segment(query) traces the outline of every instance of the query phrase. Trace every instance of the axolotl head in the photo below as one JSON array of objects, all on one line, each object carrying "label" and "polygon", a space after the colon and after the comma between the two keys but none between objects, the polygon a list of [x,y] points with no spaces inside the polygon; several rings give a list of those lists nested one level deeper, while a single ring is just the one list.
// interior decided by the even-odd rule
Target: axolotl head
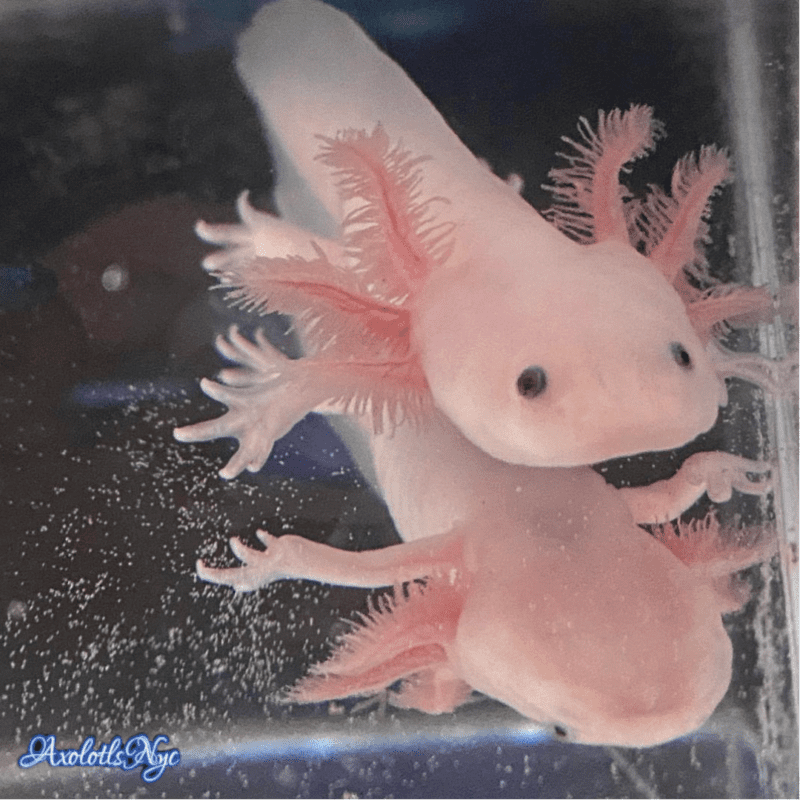
[{"label": "axolotl head", "polygon": [[[542,540],[533,529],[527,545],[515,538],[515,547],[504,547],[495,542],[482,549],[480,570],[460,619],[456,645],[459,674],[474,688],[505,703],[562,738],[584,743],[647,747],[685,735],[699,728],[711,715],[726,692],[731,681],[732,647],[721,620],[721,603],[712,586],[641,529],[630,525],[620,528],[620,537],[583,533],[583,541],[571,545],[562,538]],[[601,523],[596,531],[610,533]]]},{"label": "axolotl head", "polygon": [[727,398],[724,382],[718,377],[675,289],[653,265],[630,245],[614,241],[580,246],[546,225],[499,232],[489,244],[457,265],[434,274],[417,300],[414,328],[421,359],[435,402],[474,444],[500,460],[532,466],[575,466],[652,450],[678,448],[711,427]]}]

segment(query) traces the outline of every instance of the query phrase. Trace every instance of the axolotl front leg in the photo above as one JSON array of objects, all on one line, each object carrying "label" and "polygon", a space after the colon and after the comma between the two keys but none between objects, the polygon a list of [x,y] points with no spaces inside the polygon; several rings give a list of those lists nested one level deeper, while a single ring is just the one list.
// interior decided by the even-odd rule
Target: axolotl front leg
[{"label": "axolotl front leg", "polygon": [[209,224],[201,220],[195,226],[196,234],[205,242],[216,245],[221,248],[203,258],[203,267],[212,274],[224,274],[226,270],[248,263],[257,258],[279,258],[292,255],[310,258],[316,255],[315,244],[334,263],[338,263],[345,257],[340,242],[317,236],[312,237],[310,233],[276,216],[258,210],[249,203],[249,191],[245,190],[238,196],[236,206],[240,222],[235,224]]},{"label": "axolotl front leg", "polygon": [[620,489],[619,493],[628,506],[635,521],[639,524],[660,524],[675,520],[705,494],[715,503],[724,503],[731,499],[733,490],[746,494],[764,496],[772,490],[772,482],[770,476],[771,465],[764,461],[757,461],[724,452],[700,452],[689,457],[673,477],[646,486]]},{"label": "axolotl front leg", "polygon": [[197,561],[197,574],[201,579],[214,583],[230,586],[238,591],[254,591],[276,581],[287,579],[302,579],[336,585],[370,588],[398,585],[426,577],[454,577],[461,571],[463,535],[457,531],[412,542],[357,553],[341,550],[294,535],[275,537],[260,529],[256,534],[267,549],[262,551],[245,545],[235,538],[230,539],[231,549],[243,565],[231,568],[212,568],[201,561]]},{"label": "axolotl front leg", "polygon": [[[197,562],[197,575],[203,580],[232,587],[237,591],[254,591],[280,580],[301,579],[336,585],[366,588],[400,585],[416,579],[450,577],[451,581],[464,570],[463,533],[457,529],[446,533],[380,549],[355,553],[341,550],[294,535],[275,537],[260,529],[255,533],[266,549],[256,550],[231,537],[230,548],[243,565],[230,568],[213,568],[201,560]],[[733,489],[752,495],[764,495],[771,491],[770,465],[726,453],[706,452],[692,455],[673,477],[648,486],[619,489],[620,494],[638,524],[658,524],[675,520],[706,492],[715,503],[730,500]]]},{"label": "axolotl front leg", "polygon": [[[216,346],[221,355],[238,365],[219,372],[220,383],[205,379],[200,384],[204,394],[228,406],[228,411],[220,417],[177,428],[173,434],[179,442],[200,442],[225,437],[237,438],[240,447],[220,472],[221,478],[232,479],[246,469],[256,473],[266,463],[275,443],[311,411],[374,409],[373,427],[380,428],[384,414],[390,419],[397,415],[398,398],[407,398],[415,393],[415,387],[424,386],[424,378],[407,362],[357,360],[337,360],[326,358],[289,359],[269,343],[259,328],[255,333],[255,342],[250,342],[233,326],[226,337],[217,336]],[[422,396],[417,405],[424,405],[424,395],[416,388],[416,394]]]}]

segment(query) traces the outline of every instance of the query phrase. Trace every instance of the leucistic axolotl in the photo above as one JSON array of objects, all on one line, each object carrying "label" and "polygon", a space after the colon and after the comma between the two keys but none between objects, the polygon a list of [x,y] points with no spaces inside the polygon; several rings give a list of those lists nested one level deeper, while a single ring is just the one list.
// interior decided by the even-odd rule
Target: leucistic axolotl
[{"label": "leucistic axolotl", "polygon": [[203,391],[230,407],[224,417],[178,429],[181,442],[235,436],[241,447],[221,474],[225,477],[262,467],[275,441],[312,409],[370,415],[375,430],[439,410],[476,446],[498,459],[531,466],[570,466],[683,445],[714,424],[720,405],[726,404],[725,376],[763,377],[757,362],[721,352],[712,337],[722,322],[770,312],[772,300],[763,290],[715,286],[702,255],[710,197],[729,177],[726,154],[709,146],[677,163],[670,194],[653,187],[645,198],[632,198],[619,176],[653,148],[662,131],[648,106],[601,113],[595,130],[584,119],[565,166],[551,172],[555,205],[543,218],[520,197],[513,184],[499,179],[461,143],[432,105],[402,71],[346,15],[314,0],[281,0],[263,7],[240,41],[237,67],[262,116],[276,162],[278,218],[253,209],[244,194],[239,201],[241,225],[197,225],[202,238],[225,247],[204,260],[234,301],[247,308],[292,314],[315,370],[305,370],[302,386],[283,379],[279,391],[265,375],[249,385],[202,382]]},{"label": "leucistic axolotl", "polygon": [[261,109],[277,161],[279,218],[256,212],[241,198],[241,226],[198,226],[203,237],[227,248],[206,258],[206,265],[242,306],[292,314],[306,349],[305,358],[287,359],[258,332],[251,342],[234,330],[216,344],[235,365],[222,371],[221,382],[203,381],[204,392],[229,406],[225,416],[178,430],[184,442],[235,436],[241,445],[222,473],[226,477],[261,468],[276,441],[310,410],[350,414],[362,424],[375,483],[386,501],[403,543],[380,551],[351,554],[293,536],[260,535],[267,551],[230,544],[245,566],[218,569],[198,564],[200,577],[248,591],[286,577],[365,587],[400,586],[289,697],[302,702],[373,693],[403,681],[392,702],[432,712],[450,711],[476,689],[578,741],[648,746],[693,730],[710,715],[731,681],[731,648],[720,617],[742,600],[731,574],[763,556],[765,547],[714,522],[658,528],[655,538],[636,524],[672,521],[706,491],[719,503],[733,491],[767,492],[766,465],[723,453],[695,454],[672,479],[638,489],[614,489],[585,463],[685,443],[714,423],[727,374],[757,375],[756,363],[721,354],[713,340],[723,322],[748,321],[769,311],[771,299],[758,290],[713,287],[701,251],[709,197],[729,175],[726,156],[711,147],[678,163],[670,195],[654,188],[642,201],[627,197],[618,180],[621,169],[651,149],[661,130],[647,107],[601,114],[595,131],[585,121],[567,166],[553,173],[556,204],[545,221],[467,151],[409,79],[345,16],[319,3],[284,0],[263,9],[241,41],[238,69]]},{"label": "leucistic axolotl", "polygon": [[[406,426],[376,440],[377,469],[404,543],[374,551],[346,552],[289,534],[277,538],[258,532],[266,550],[253,549],[232,538],[231,547],[244,566],[214,569],[200,561],[197,571],[201,578],[248,592],[280,579],[295,578],[359,587],[395,586],[394,599],[381,600],[345,636],[329,660],[318,665],[285,696],[291,702],[316,702],[389,690],[392,704],[438,714],[456,709],[476,690],[497,699],[572,741],[643,747],[694,731],[710,716],[731,683],[732,650],[720,615],[737,608],[745,597],[733,574],[770,553],[770,537],[762,531],[725,531],[713,517],[691,524],[657,526],[655,537],[636,525],[672,519],[706,490],[715,500],[726,501],[734,488],[757,494],[770,489],[764,465],[723,453],[699,453],[689,458],[673,478],[639,489],[616,489],[590,468],[532,468],[496,461],[467,441],[444,416],[436,413],[423,433]],[[391,446],[391,465],[404,464],[404,469],[387,474],[380,464],[383,445]]]}]

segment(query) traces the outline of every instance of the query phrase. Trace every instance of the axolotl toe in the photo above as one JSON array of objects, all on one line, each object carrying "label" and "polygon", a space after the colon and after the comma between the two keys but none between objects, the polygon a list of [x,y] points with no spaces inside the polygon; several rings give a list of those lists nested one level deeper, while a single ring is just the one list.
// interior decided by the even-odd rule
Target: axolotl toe
[{"label": "axolotl toe", "polygon": [[[645,198],[631,198],[619,175],[653,148],[663,129],[646,106],[600,114],[595,129],[584,119],[565,166],[552,171],[554,206],[543,218],[520,197],[515,186],[495,176],[459,140],[404,72],[381,52],[346,15],[314,0],[281,0],[262,8],[241,40],[237,67],[262,115],[277,165],[276,201],[280,218],[256,211],[241,197],[241,226],[198,225],[200,236],[225,247],[204,262],[239,304],[262,311],[277,310],[293,315],[318,377],[302,389],[305,401],[257,436],[252,426],[268,414],[266,405],[249,421],[231,418],[184,428],[177,435],[186,442],[235,435],[243,445],[224,475],[261,467],[271,448],[270,436],[283,434],[309,410],[372,414],[376,430],[433,407],[446,414],[472,443],[498,459],[531,466],[575,466],[640,452],[680,447],[711,427],[726,399],[725,368],[709,346],[713,328],[737,310],[771,309],[771,297],[756,289],[719,292],[708,273],[702,249],[711,195],[729,179],[726,154],[710,146],[677,163],[670,195],[653,187]],[[237,388],[204,382],[205,391],[233,408]],[[256,375],[246,389],[249,404],[264,380]]]}]

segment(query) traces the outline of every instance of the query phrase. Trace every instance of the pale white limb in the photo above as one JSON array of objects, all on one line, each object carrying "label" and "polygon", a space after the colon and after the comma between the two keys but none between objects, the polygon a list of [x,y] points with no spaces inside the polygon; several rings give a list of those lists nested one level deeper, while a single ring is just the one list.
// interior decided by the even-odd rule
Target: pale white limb
[{"label": "pale white limb", "polygon": [[[512,172],[507,175],[504,182],[510,188],[518,195],[522,195],[525,186],[524,179],[517,173]],[[485,158],[478,158],[476,161],[490,173],[495,174],[495,172],[490,163]]]},{"label": "pale white limb", "polygon": [[220,417],[175,429],[174,436],[180,442],[198,442],[227,437],[237,438],[240,447],[220,473],[223,478],[233,478],[245,469],[255,472],[263,466],[272,451],[275,441],[285,435],[318,404],[320,398],[313,392],[302,391],[307,369],[306,363],[289,359],[270,344],[261,331],[257,331],[255,344],[250,342],[232,326],[227,339],[218,336],[216,346],[221,354],[243,366],[223,370],[220,374],[221,384],[204,378],[200,385],[206,395],[228,406],[228,411]]},{"label": "pale white limb", "polygon": [[176,429],[173,436],[180,442],[199,442],[228,437],[239,440],[239,448],[219,474],[229,480],[246,469],[254,473],[264,465],[278,439],[285,435],[311,411],[350,413],[357,416],[371,415],[375,430],[381,430],[384,424],[395,425],[420,412],[426,400],[424,378],[415,362],[332,360],[321,358],[289,359],[272,346],[260,330],[255,333],[255,343],[245,339],[234,325],[226,337],[217,337],[216,347],[222,355],[241,366],[223,369],[219,375],[221,383],[205,379],[199,384],[206,395],[226,405],[229,409],[222,416]]},{"label": "pale white limb", "polygon": [[758,353],[736,353],[728,350],[714,341],[707,348],[717,374],[722,378],[736,377],[753,384],[774,395],[783,395],[797,390],[797,377],[798,367],[796,357],[779,360],[773,359]]},{"label": "pale white limb", "polygon": [[243,191],[237,199],[237,211],[241,221],[237,224],[210,224],[200,220],[195,227],[196,234],[205,241],[223,248],[205,257],[202,263],[205,269],[214,273],[219,273],[221,282],[225,283],[224,274],[226,270],[245,264],[258,257],[279,258],[291,256],[299,256],[310,259],[319,255],[313,244],[321,249],[332,263],[338,263],[343,256],[341,244],[318,237],[274,215],[255,209],[249,202],[249,191]]},{"label": "pale white limb", "polygon": [[525,186],[524,179],[518,173],[510,173],[506,178],[506,184],[517,194],[522,195]]},{"label": "pale white limb", "polygon": [[629,507],[635,521],[640,524],[660,524],[676,519],[706,493],[713,502],[722,503],[731,499],[733,490],[752,495],[765,495],[773,489],[769,473],[772,467],[768,462],[751,460],[724,452],[704,452],[694,454],[688,458],[673,477],[643,487],[623,488],[618,490]]},{"label": "pale white limb", "polygon": [[455,575],[461,567],[461,552],[463,536],[459,531],[384,548],[359,552],[346,551],[292,535],[274,537],[259,529],[257,536],[267,549],[263,551],[248,547],[235,538],[230,539],[231,549],[243,566],[228,568],[212,568],[202,561],[197,561],[197,574],[204,581],[231,586],[237,591],[254,591],[275,581],[287,579],[302,579],[337,585],[370,588],[389,586],[437,575]]}]

